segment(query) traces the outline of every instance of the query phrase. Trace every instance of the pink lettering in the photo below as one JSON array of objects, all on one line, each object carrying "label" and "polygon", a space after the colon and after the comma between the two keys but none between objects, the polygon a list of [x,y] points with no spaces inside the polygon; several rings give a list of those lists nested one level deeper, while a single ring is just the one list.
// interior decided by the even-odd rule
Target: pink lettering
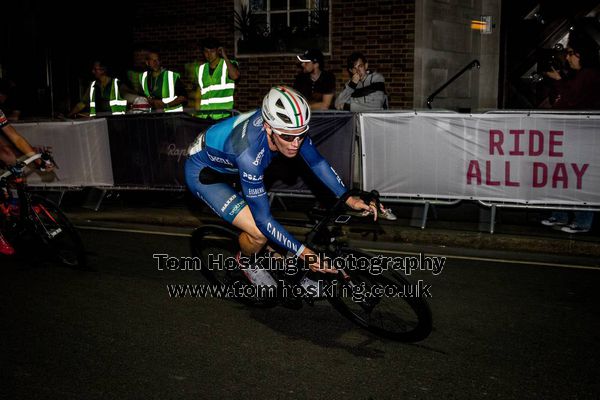
[{"label": "pink lettering", "polygon": [[489,145],[490,143],[489,153],[490,155],[494,155],[494,148],[497,150],[499,155],[504,155],[503,148],[502,150],[502,145],[504,141],[504,136],[502,131],[498,130],[490,130],[489,133]]},{"label": "pink lettering", "polygon": [[[529,149],[528,156],[538,156],[542,154],[544,149],[544,142],[543,133],[537,130],[529,130]],[[534,147],[537,140],[537,149]]]},{"label": "pink lettering", "polygon": [[576,176],[577,180],[577,189],[582,189],[582,179],[589,165],[590,164],[583,164],[580,170],[578,166],[578,165],[574,163],[571,163],[572,168]]},{"label": "pink lettering", "polygon": [[557,137],[560,137],[564,135],[563,131],[550,131],[549,148],[549,156],[552,157],[562,157],[563,153],[558,151],[556,148],[562,146],[563,143],[561,139],[560,142]]},{"label": "pink lettering", "polygon": [[467,174],[467,184],[472,184],[472,180],[475,179],[476,181],[476,185],[481,185],[482,182],[481,173],[478,161],[472,159],[469,163]]},{"label": "pink lettering", "polygon": [[536,188],[545,187],[547,183],[548,179],[548,169],[545,163],[538,162],[533,162],[533,187]]},{"label": "pink lettering", "polygon": [[486,162],[486,185],[491,186],[498,186],[500,185],[500,181],[495,181],[491,180],[491,162],[492,161],[488,160]]},{"label": "pink lettering", "polygon": [[558,183],[562,181],[562,188],[564,189],[568,188],[568,178],[567,171],[566,167],[564,163],[557,163],[552,178],[552,187],[554,188],[558,187]]},{"label": "pink lettering", "polygon": [[513,150],[509,151],[509,155],[512,155],[521,156],[525,154],[524,152],[520,150],[520,136],[524,134],[526,132],[523,130],[510,130],[509,132],[512,136],[513,134],[514,141],[514,145]]},{"label": "pink lettering", "polygon": [[505,186],[519,187],[520,185],[520,183],[518,182],[514,182],[510,180],[510,163],[509,161],[505,161]]}]

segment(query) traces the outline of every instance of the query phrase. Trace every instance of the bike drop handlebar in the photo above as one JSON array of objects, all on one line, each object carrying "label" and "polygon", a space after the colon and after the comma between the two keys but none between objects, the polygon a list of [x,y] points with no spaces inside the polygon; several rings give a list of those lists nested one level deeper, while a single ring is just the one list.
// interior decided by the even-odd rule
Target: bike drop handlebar
[{"label": "bike drop handlebar", "polygon": [[22,175],[23,169],[30,164],[39,159],[41,159],[45,162],[52,162],[54,165],[54,160],[50,154],[46,152],[35,154],[25,159],[20,161],[13,165],[8,167],[6,171],[0,175],[0,185],[4,185],[6,180],[11,176],[17,177]]},{"label": "bike drop handlebar", "polygon": [[375,190],[368,192],[358,189],[351,189],[342,195],[328,212],[325,217],[320,220],[307,235],[307,243],[312,243],[316,234],[335,217],[343,210],[346,205],[346,201],[353,196],[359,196],[367,205],[374,201],[378,210],[380,206],[379,192]]}]

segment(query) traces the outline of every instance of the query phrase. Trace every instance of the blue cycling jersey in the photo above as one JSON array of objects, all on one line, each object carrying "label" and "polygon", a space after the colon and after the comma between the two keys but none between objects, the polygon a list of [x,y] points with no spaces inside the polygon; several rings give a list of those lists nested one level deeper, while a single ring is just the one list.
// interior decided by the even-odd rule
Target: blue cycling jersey
[{"label": "blue cycling jersey", "polygon": [[[242,187],[242,193],[251,211],[258,228],[268,239],[299,255],[304,247],[273,218],[264,184],[264,171],[277,153],[270,149],[260,109],[255,111],[230,118],[211,127],[192,144],[189,151],[189,159],[186,165],[186,173],[188,184],[194,193],[206,201],[215,212],[230,222],[237,213],[230,211],[233,206],[236,211],[244,207],[235,194],[224,193],[220,197],[221,203],[214,202],[215,188],[210,189],[208,185],[198,184],[198,172],[205,166],[223,173],[239,173]],[[309,137],[305,138],[299,150],[299,154],[318,177],[338,198],[346,192],[346,188],[333,168],[319,153]]]}]

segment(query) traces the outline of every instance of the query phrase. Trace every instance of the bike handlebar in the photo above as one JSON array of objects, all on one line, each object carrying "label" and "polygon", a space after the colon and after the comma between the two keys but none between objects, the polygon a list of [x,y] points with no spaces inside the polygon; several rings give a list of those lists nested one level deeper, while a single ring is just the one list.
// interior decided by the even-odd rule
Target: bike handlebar
[{"label": "bike handlebar", "polygon": [[342,195],[335,204],[332,210],[336,211],[340,209],[346,202],[350,197],[355,196],[359,196],[367,205],[373,201],[375,201],[377,208],[379,207],[380,203],[379,199],[380,195],[377,190],[373,190],[369,192],[364,191],[360,189],[351,189]]},{"label": "bike handlebar", "polygon": [[25,167],[37,160],[41,159],[45,162],[49,161],[53,163],[53,159],[51,155],[46,152],[38,153],[31,156],[25,159],[20,161],[13,165],[8,167],[6,171],[0,176],[0,180],[4,180],[11,176],[17,176],[21,174],[24,167]]},{"label": "bike handlebar", "polygon": [[374,201],[378,210],[380,206],[379,192],[375,190],[368,192],[358,189],[350,189],[340,197],[335,204],[329,211],[324,218],[317,222],[311,231],[307,235],[306,243],[312,243],[317,233],[321,230],[323,226],[328,224],[345,206],[346,201],[352,196],[359,196],[367,205]]}]

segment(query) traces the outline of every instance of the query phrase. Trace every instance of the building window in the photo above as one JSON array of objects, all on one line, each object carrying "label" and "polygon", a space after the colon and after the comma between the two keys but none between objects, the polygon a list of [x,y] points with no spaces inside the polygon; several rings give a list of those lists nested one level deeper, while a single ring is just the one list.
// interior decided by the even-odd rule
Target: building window
[{"label": "building window", "polygon": [[325,53],[329,53],[330,39],[330,0],[235,0],[234,20],[237,56],[269,54],[298,54],[309,48],[319,48]]}]

